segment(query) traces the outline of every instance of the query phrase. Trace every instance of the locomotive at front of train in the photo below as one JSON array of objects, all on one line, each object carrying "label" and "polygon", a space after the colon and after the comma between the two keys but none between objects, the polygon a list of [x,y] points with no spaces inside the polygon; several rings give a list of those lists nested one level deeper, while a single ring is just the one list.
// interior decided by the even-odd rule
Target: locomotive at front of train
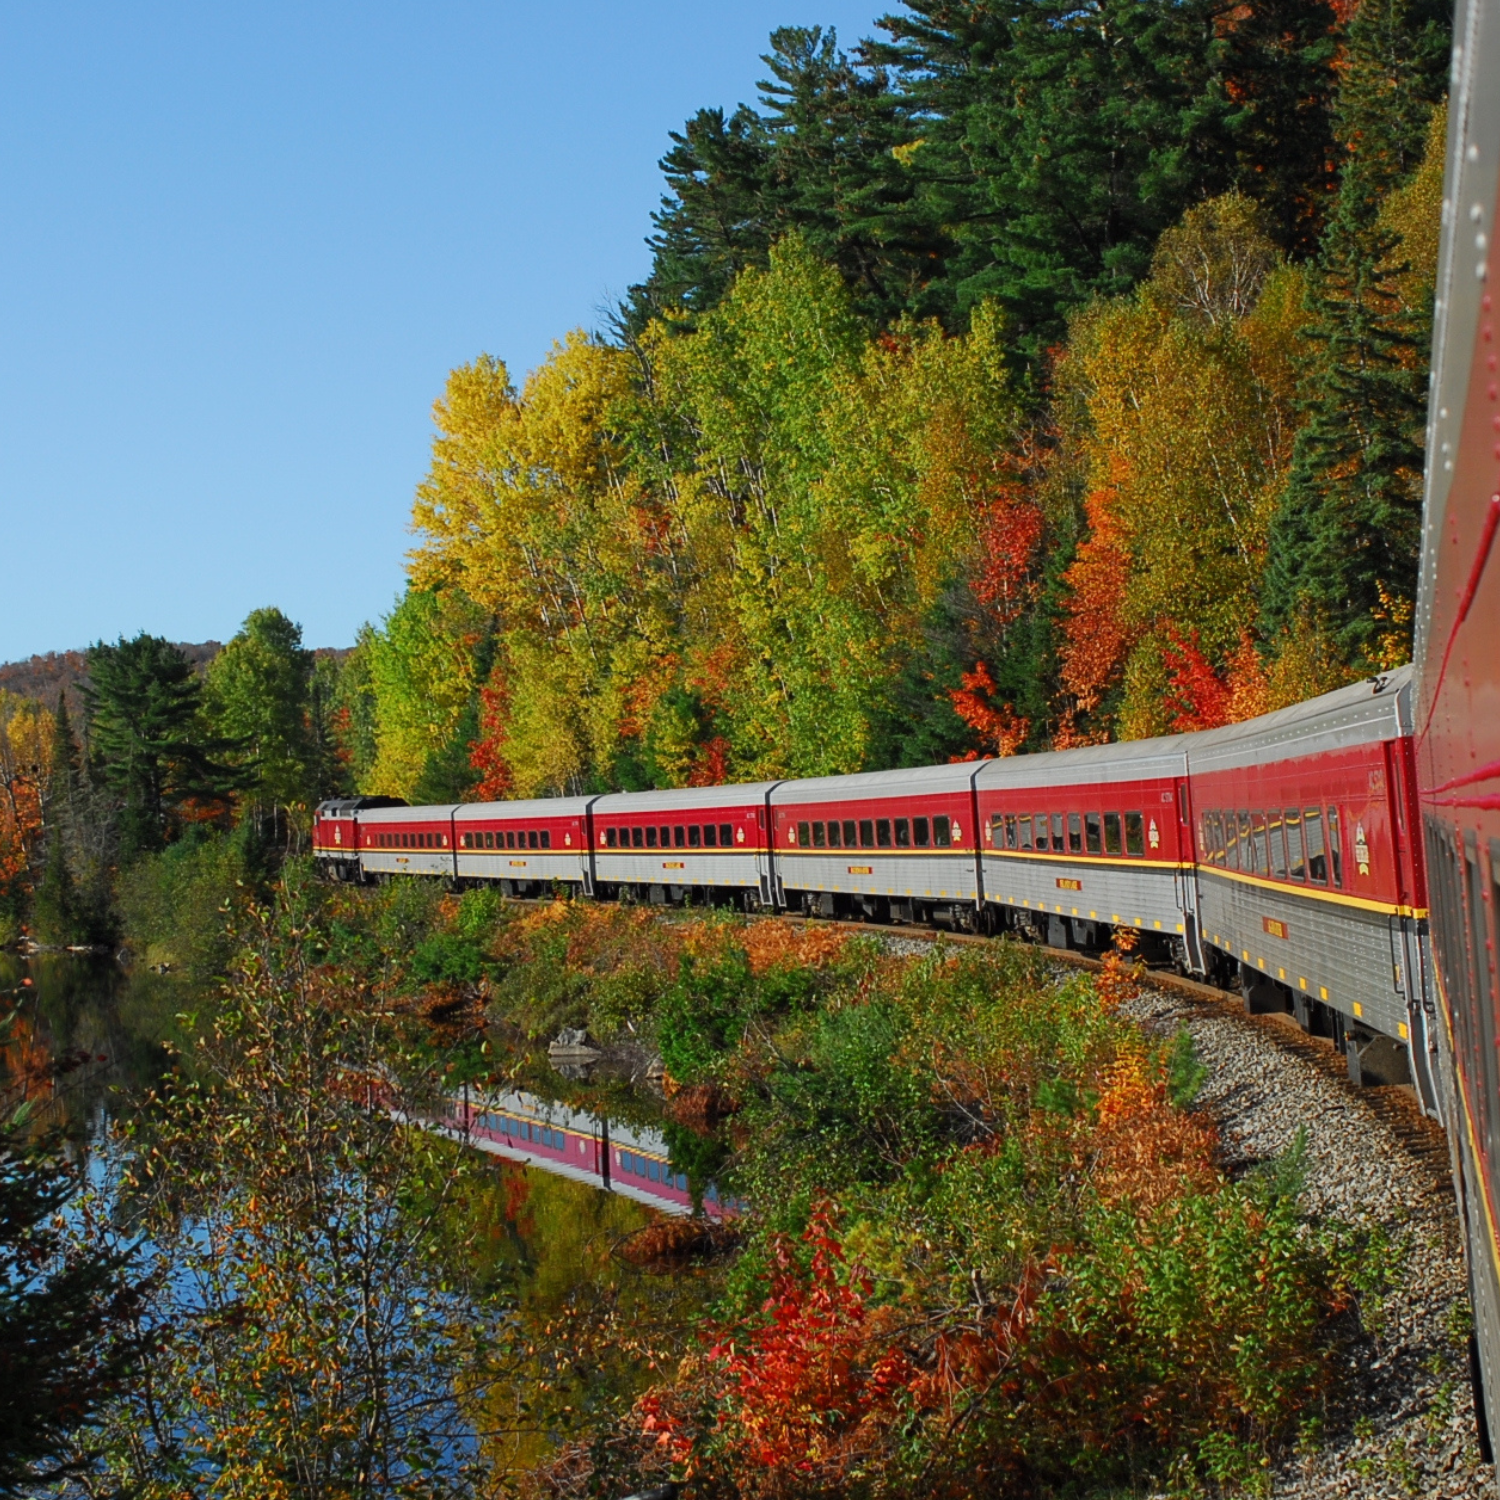
[{"label": "locomotive at front of train", "polygon": [[1476,1406],[1489,1433],[1500,1432],[1500,1074],[1496,960],[1500,897],[1500,577],[1493,554],[1500,504],[1500,347],[1495,328],[1497,200],[1500,180],[1500,7],[1493,0],[1459,0],[1456,11],[1442,230],[1435,304],[1432,384],[1429,401],[1423,543],[1417,614],[1415,720],[1417,778],[1431,912],[1431,937],[1450,1142],[1459,1207],[1466,1230],[1475,1319]]}]

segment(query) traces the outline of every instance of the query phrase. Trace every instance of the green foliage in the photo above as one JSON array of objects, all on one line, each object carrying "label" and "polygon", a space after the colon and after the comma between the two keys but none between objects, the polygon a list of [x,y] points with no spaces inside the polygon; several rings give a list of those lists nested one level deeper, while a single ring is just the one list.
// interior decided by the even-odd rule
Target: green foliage
[{"label": "green foliage", "polygon": [[168,642],[144,633],[128,641],[122,637],[114,646],[96,642],[88,651],[89,679],[84,689],[90,758],[102,781],[122,800],[122,844],[125,855],[161,847],[174,816],[188,800],[224,803],[238,779],[220,758],[235,746],[205,731],[201,720],[202,685],[185,655]]},{"label": "green foliage", "polygon": [[421,941],[411,955],[410,970],[415,978],[429,984],[473,985],[484,973],[485,965],[483,953],[474,941],[457,933],[434,933]]},{"label": "green foliage", "polygon": [[251,876],[244,840],[196,827],[160,853],[144,855],[119,876],[118,899],[126,942],[143,963],[179,970],[195,985],[211,981],[224,973],[234,950],[227,919],[242,907],[251,891],[246,888]]},{"label": "green foliage", "polygon": [[1187,1108],[1193,1103],[1208,1077],[1209,1069],[1199,1058],[1190,1030],[1184,1025],[1176,1032],[1166,1055],[1167,1080],[1169,1096],[1173,1104],[1179,1108]]},{"label": "green foliage", "polygon": [[657,1042],[665,1068],[674,1079],[689,1084],[707,1075],[737,1042],[754,1007],[755,989],[744,953],[733,949],[705,963],[684,955],[676,982],[668,989],[657,1004]]}]

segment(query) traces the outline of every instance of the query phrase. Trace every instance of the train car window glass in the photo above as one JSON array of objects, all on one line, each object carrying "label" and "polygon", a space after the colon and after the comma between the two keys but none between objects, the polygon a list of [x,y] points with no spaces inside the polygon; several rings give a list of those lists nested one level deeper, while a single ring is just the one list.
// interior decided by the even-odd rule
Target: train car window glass
[{"label": "train car window glass", "polygon": [[656,848],[658,841],[658,829],[654,826],[648,826],[645,831],[646,848]]},{"label": "train car window glass", "polygon": [[1034,817],[1035,848],[1040,851],[1046,851],[1049,846],[1049,819],[1046,813],[1038,813]]},{"label": "train car window glass", "polygon": [[423,847],[430,849],[436,847],[435,842],[435,835],[428,833],[423,835]]},{"label": "train car window glass", "polygon": [[1225,861],[1227,868],[1238,871],[1239,866],[1237,824],[1235,812],[1223,813],[1225,844]]},{"label": "train car window glass", "polygon": [[920,848],[929,847],[930,840],[929,823],[928,818],[915,818],[912,823],[913,839],[914,846]]},{"label": "train car window glass", "polygon": [[807,822],[799,822],[797,826],[797,833],[796,842],[803,848],[811,847],[811,825]]},{"label": "train car window glass", "polygon": [[401,842],[400,847],[405,848],[410,848],[410,836],[407,832],[400,835]]},{"label": "train car window glass", "polygon": [[1004,847],[1009,850],[1014,850],[1018,847],[1017,840],[1017,818],[1013,815],[1004,815],[1005,838]]},{"label": "train car window glass", "polygon": [[1269,876],[1269,840],[1265,815],[1256,811],[1252,816],[1253,837],[1252,854],[1253,872],[1263,877]]},{"label": "train car window glass", "polygon": [[1300,810],[1293,808],[1286,810],[1284,817],[1284,830],[1287,846],[1289,877],[1294,880],[1301,881],[1305,880],[1307,875],[1303,825]]},{"label": "train car window glass", "polygon": [[841,846],[840,825],[837,820],[830,820],[827,825],[828,847],[837,848]]},{"label": "train car window glass", "polygon": [[681,848],[686,846],[686,828],[682,825],[674,825],[673,832],[673,843],[675,847]]},{"label": "train car window glass", "polygon": [[540,834],[540,847],[544,850],[550,849],[550,830],[542,830]]},{"label": "train car window glass", "polygon": [[1222,815],[1215,810],[1207,814],[1205,820],[1207,831],[1207,850],[1211,862],[1221,867],[1225,864]]},{"label": "train car window glass", "polygon": [[825,822],[815,820],[812,825],[812,844],[814,848],[823,848],[827,846]]},{"label": "train car window glass", "polygon": [[[733,845],[733,832],[731,824],[726,823],[719,825],[719,841],[721,847],[729,847]],[[850,823],[845,825],[847,831],[845,840],[846,844],[853,844],[853,825]]]},{"label": "train car window glass", "polygon": [[1269,872],[1277,879],[1285,880],[1288,875],[1288,858],[1284,835],[1283,819],[1279,813],[1273,811],[1268,817],[1268,830],[1271,867]]},{"label": "train car window glass", "polygon": [[895,845],[903,849],[911,846],[909,821],[905,818],[895,819]]},{"label": "train car window glass", "polygon": [[716,847],[717,837],[717,827],[711,823],[703,826],[703,843],[704,847]]},{"label": "train car window glass", "polygon": [[1333,886],[1339,889],[1343,888],[1343,858],[1339,810],[1335,805],[1327,808],[1327,839],[1331,873]]},{"label": "train car window glass", "polygon": [[671,845],[671,827],[663,825],[659,829],[659,845],[663,848],[669,848]]},{"label": "train car window glass", "polygon": [[1145,852],[1142,814],[1138,811],[1130,811],[1125,814],[1125,845],[1127,856],[1141,856]]},{"label": "train car window glass", "polygon": [[876,819],[876,843],[878,847],[887,848],[891,846],[891,825],[889,819]]},{"label": "train car window glass", "polygon": [[688,848],[696,848],[701,847],[701,825],[687,825]]},{"label": "train car window glass", "polygon": [[859,845],[866,848],[874,847],[874,826],[872,820],[859,820]]},{"label": "train car window glass", "polygon": [[1104,814],[1104,834],[1105,850],[1106,854],[1119,855],[1122,851],[1121,819],[1119,814],[1114,812]]},{"label": "train car window glass", "polygon": [[1306,878],[1310,881],[1321,884],[1327,884],[1327,862],[1323,844],[1322,817],[1320,808],[1310,808],[1303,811],[1301,817],[1301,835],[1304,848],[1306,868]]},{"label": "train car window glass", "polygon": [[1051,816],[1051,846],[1054,852],[1064,852],[1064,814],[1054,812]]},{"label": "train car window glass", "polygon": [[605,830],[605,839],[606,847],[610,848],[614,848],[618,847],[618,828],[611,827]]},{"label": "train car window glass", "polygon": [[631,829],[630,834],[632,848],[639,848],[643,847],[643,829],[638,826]]},{"label": "train car window glass", "polygon": [[1019,849],[1029,851],[1033,849],[1032,824],[1032,819],[1030,815],[1021,815],[1018,820]]},{"label": "train car window glass", "polygon": [[1466,884],[1464,905],[1470,946],[1472,993],[1480,1024],[1480,1050],[1483,1058],[1485,1111],[1484,1128],[1487,1154],[1492,1164],[1496,1159],[1496,1151],[1494,1102],[1500,1095],[1500,1059],[1497,1055],[1494,998],[1487,950],[1482,875],[1477,848],[1471,835],[1463,845]]},{"label": "train car window glass", "polygon": [[934,818],[933,823],[934,844],[939,847],[950,847],[952,839],[952,824],[950,818],[945,814]]},{"label": "train car window glass", "polygon": [[1247,811],[1240,811],[1238,815],[1238,838],[1240,854],[1240,868],[1243,873],[1254,873],[1255,867],[1251,814]]},{"label": "train car window glass", "polygon": [[1102,852],[1102,820],[1099,813],[1088,813],[1084,815],[1086,852],[1093,854],[1098,854]]},{"label": "train car window glass", "polygon": [[532,849],[539,848],[539,836],[537,830],[529,830],[526,836],[527,846]]},{"label": "train car window glass", "polygon": [[1070,852],[1077,853],[1083,852],[1082,833],[1082,824],[1080,815],[1076,813],[1069,813],[1068,818],[1068,847]]}]

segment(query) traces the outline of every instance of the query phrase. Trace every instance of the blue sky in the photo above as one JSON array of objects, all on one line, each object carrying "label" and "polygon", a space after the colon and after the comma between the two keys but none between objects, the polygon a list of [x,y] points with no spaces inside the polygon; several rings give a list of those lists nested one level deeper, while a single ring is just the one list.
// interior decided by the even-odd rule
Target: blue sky
[{"label": "blue sky", "polygon": [[451,367],[485,350],[506,360],[518,381],[569,327],[599,325],[599,311],[643,275],[665,139],[696,107],[751,99],[768,33],[777,24],[832,24],[850,46],[891,6],[835,0],[662,0],[388,4],[50,3],[0,5],[0,521],[0,661],[147,630],[178,640],[227,639],[250,609],[275,603],[303,624],[309,645],[349,645],[359,624],[388,610],[401,584],[411,492],[426,466],[430,407]]}]

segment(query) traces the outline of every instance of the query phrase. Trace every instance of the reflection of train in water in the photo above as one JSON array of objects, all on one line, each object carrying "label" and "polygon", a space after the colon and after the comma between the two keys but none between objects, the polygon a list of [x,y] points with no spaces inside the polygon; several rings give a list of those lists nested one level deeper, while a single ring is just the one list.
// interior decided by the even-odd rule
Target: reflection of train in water
[{"label": "reflection of train in water", "polygon": [[[660,1133],[549,1103],[525,1092],[487,1093],[475,1090],[453,1098],[445,1129],[469,1144],[494,1155],[615,1192],[672,1215],[688,1215],[694,1208],[688,1175],[672,1168],[668,1144]],[[709,1183],[702,1190],[702,1211],[711,1218],[731,1217],[741,1210],[739,1200],[721,1196],[715,1184]]]},{"label": "reflection of train in water", "polygon": [[[1500,227],[1500,3],[1458,0],[1427,447],[1426,507],[1415,665],[1255,721],[1201,734],[993,761],[805,781],[474,806],[409,808],[370,798],[324,803],[315,820],[314,851],[330,875],[359,881],[405,873],[498,884],[516,896],[565,888],[587,896],[670,903],[732,900],[750,908],[1020,931],[1059,946],[1100,947],[1120,928],[1141,934],[1147,952],[1221,984],[1237,982],[1251,1010],[1283,1009],[1343,1051],[1355,1081],[1407,1081],[1449,1132],[1478,1323],[1473,1348],[1480,1421],[1500,1432],[1500,983],[1500,567],[1491,560],[1500,519],[1500,352],[1491,268]],[[598,1177],[657,1164],[657,1198],[680,1194],[662,1147],[571,1147]],[[526,1137],[526,1149],[570,1162],[567,1149]],[[514,1131],[485,1127],[496,1150],[516,1151]]]}]

